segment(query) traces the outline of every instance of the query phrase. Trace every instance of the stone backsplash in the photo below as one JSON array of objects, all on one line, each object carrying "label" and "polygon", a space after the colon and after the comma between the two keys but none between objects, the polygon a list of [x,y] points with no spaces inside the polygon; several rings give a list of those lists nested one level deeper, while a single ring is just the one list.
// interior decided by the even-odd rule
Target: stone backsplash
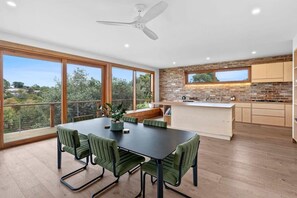
[{"label": "stone backsplash", "polygon": [[181,67],[164,69],[160,69],[160,100],[181,100],[182,96],[186,96],[188,99],[204,101],[204,100],[213,101],[230,101],[230,96],[235,96],[237,101],[260,101],[283,102],[292,102],[292,83],[288,82],[260,83],[225,84],[215,85],[185,85],[185,80],[184,71],[192,71],[225,68],[232,68],[250,66],[253,64],[279,62],[292,61],[292,55],[284,55],[282,56],[278,56],[236,61],[232,61],[209,64],[190,66]]}]

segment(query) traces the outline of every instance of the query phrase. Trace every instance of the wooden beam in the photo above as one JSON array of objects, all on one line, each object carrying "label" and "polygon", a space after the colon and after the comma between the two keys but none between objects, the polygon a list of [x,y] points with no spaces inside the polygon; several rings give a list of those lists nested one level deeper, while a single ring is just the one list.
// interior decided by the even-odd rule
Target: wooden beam
[{"label": "wooden beam", "polygon": [[3,105],[4,99],[4,87],[3,83],[4,79],[3,72],[3,53],[4,52],[0,51],[0,94],[1,92],[0,101],[0,148],[1,150],[4,146],[4,107],[3,109],[4,103]]},{"label": "wooden beam", "polygon": [[107,64],[105,68],[104,83],[104,99],[105,99],[103,104],[107,103],[105,102],[111,103],[112,101],[112,66],[111,64]]},{"label": "wooden beam", "polygon": [[67,87],[67,61],[68,60],[64,59],[62,61],[62,70],[61,85],[62,87],[61,92],[62,90],[61,97],[61,123],[67,123],[68,120],[67,119]]},{"label": "wooden beam", "polygon": [[136,95],[137,97],[136,88],[136,71],[133,71],[133,105],[132,109],[135,111],[137,108],[137,104]]}]

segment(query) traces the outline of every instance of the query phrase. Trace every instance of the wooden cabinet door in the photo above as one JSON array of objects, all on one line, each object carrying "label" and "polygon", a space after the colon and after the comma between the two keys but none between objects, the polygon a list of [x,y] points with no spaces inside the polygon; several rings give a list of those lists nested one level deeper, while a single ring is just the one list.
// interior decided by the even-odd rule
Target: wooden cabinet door
[{"label": "wooden cabinet door", "polygon": [[279,82],[283,81],[284,73],[284,69],[283,64],[284,66],[283,62],[279,63],[273,63],[265,65],[267,66],[267,80],[268,78],[270,82]]},{"label": "wooden cabinet door", "polygon": [[262,82],[262,80],[267,78],[267,70],[266,72],[267,67],[266,66],[268,65],[264,64],[261,64],[257,65],[252,65],[252,82]]},{"label": "wooden cabinet door", "polygon": [[284,62],[284,82],[292,82],[292,62]]},{"label": "wooden cabinet door", "polygon": [[251,108],[242,108],[242,122],[251,123]]},{"label": "wooden cabinet door", "polygon": [[285,115],[285,126],[288,127],[292,127],[292,105],[285,105],[285,112],[286,110]]},{"label": "wooden cabinet door", "polygon": [[235,110],[235,121],[240,122],[242,122],[242,108],[238,107],[236,107]]}]

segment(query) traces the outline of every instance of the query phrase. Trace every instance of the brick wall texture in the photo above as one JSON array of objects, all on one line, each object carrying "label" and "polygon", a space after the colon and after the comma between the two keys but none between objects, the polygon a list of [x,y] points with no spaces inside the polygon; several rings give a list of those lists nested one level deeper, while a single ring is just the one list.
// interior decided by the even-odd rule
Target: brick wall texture
[{"label": "brick wall texture", "polygon": [[181,100],[182,96],[185,96],[189,99],[199,100],[204,101],[207,97],[209,101],[229,101],[231,96],[235,96],[237,101],[250,101],[254,100],[259,101],[264,100],[274,102],[292,102],[292,83],[290,82],[258,83],[246,84],[204,85],[185,85],[185,71],[194,71],[201,70],[199,71],[214,69],[227,68],[246,67],[255,64],[278,62],[292,61],[292,55],[283,55],[281,56],[268,57],[244,60],[231,61],[207,64],[172,68],[160,69],[160,75],[159,79],[160,87],[160,100],[167,100],[171,101],[176,100]]}]

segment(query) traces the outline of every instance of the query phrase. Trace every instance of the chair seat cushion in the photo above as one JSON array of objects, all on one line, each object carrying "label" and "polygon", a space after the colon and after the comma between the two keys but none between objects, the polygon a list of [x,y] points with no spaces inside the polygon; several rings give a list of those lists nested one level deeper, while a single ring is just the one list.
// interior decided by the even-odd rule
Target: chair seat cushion
[{"label": "chair seat cushion", "polygon": [[[89,154],[89,147],[87,139],[84,139],[80,140],[80,147],[79,147],[76,149],[77,153],[77,157],[80,159],[87,157]],[[64,145],[63,150],[71,154],[75,155],[74,150],[74,148],[66,146],[65,147]]]},{"label": "chair seat cushion", "polygon": [[[178,181],[178,177],[179,171],[172,167],[172,166],[174,158],[174,154],[170,154],[170,155],[166,157],[163,161],[163,180],[168,183],[172,185],[176,185]],[[157,165],[156,160],[154,160],[152,159],[147,162],[143,163],[142,168],[143,171],[157,178]]]},{"label": "chair seat cushion", "polygon": [[[118,163],[116,165],[116,174],[119,176],[123,175],[131,169],[135,167],[142,162],[145,161],[145,158],[141,156],[123,150],[119,150],[119,155],[120,159]],[[113,172],[113,166],[112,162],[107,162],[100,159],[96,157],[94,160],[97,164],[107,169],[112,172]]]}]

